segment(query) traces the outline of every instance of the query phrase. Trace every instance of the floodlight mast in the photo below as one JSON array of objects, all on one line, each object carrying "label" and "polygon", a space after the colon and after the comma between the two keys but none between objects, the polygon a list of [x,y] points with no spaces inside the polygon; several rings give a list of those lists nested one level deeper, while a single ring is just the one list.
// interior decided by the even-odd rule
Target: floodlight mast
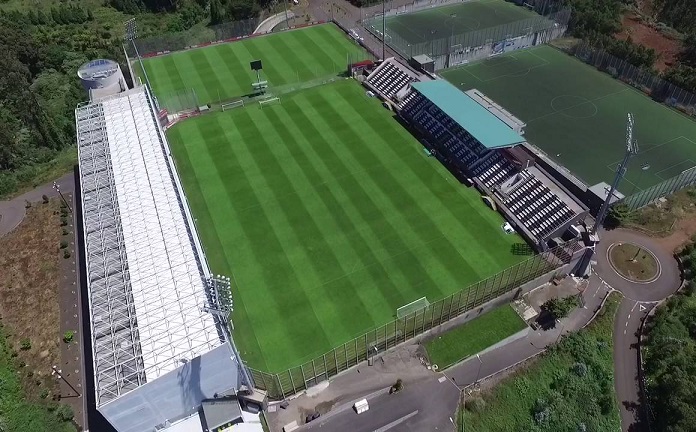
[{"label": "floodlight mast", "polygon": [[624,177],[628,163],[631,157],[638,153],[638,142],[633,138],[634,122],[633,114],[628,113],[626,131],[626,151],[623,159],[617,170],[617,171],[610,189],[604,202],[596,218],[594,226],[592,230],[592,235],[596,234],[600,226],[602,226],[608,212],[614,194],[622,178]]},{"label": "floodlight mast", "polygon": [[[143,64],[142,59],[135,43],[135,39],[137,38],[137,23],[135,18],[132,18],[124,22],[125,30],[125,37],[126,41],[130,41],[134,49],[134,51],[139,62],[142,71],[149,91],[152,92],[152,88],[149,81],[149,78]],[[135,77],[133,77],[133,78],[135,82]]]}]

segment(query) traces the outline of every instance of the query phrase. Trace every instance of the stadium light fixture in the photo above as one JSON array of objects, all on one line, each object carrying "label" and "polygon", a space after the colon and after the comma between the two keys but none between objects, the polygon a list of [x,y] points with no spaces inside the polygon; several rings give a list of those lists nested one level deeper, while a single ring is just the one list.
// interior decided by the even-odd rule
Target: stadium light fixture
[{"label": "stadium light fixture", "polygon": [[616,190],[622,178],[624,177],[628,163],[631,157],[638,153],[639,149],[637,141],[634,138],[634,116],[629,112],[627,116],[626,133],[626,151],[623,159],[616,172],[614,179],[603,204],[596,217],[594,226],[590,234],[595,235],[605,219]]}]

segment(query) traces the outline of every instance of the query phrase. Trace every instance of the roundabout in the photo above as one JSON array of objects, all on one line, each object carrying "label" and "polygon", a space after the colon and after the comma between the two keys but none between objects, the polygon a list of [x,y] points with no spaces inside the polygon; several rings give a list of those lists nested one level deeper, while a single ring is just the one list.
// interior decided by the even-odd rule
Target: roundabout
[{"label": "roundabout", "polygon": [[649,283],[660,277],[661,266],[659,261],[651,251],[640,246],[630,243],[615,243],[610,245],[607,251],[607,260],[615,272],[620,276],[628,281],[635,283]]}]

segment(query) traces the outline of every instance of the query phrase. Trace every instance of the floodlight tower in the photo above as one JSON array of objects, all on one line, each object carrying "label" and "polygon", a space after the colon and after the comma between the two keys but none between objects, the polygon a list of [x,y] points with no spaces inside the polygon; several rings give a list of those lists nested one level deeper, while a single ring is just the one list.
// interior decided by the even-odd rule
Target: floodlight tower
[{"label": "floodlight tower", "polygon": [[634,122],[633,114],[629,113],[627,118],[626,137],[626,151],[623,160],[619,166],[608,194],[596,218],[591,234],[596,234],[600,226],[602,225],[607,214],[613,197],[618,185],[625,174],[628,163],[631,157],[638,153],[638,142],[633,138]]},{"label": "floodlight tower", "polygon": [[[222,275],[212,275],[205,280],[208,290],[208,302],[201,307],[201,311],[209,313],[217,317],[221,322],[223,326],[228,326],[229,330],[234,328],[230,318],[231,313],[233,309],[233,302],[231,290],[231,282],[230,278]],[[253,388],[253,382],[245,364],[243,362],[232,337],[230,335],[229,341],[242,372],[246,384],[249,388]]]},{"label": "floodlight tower", "polygon": [[[146,81],[146,85],[151,93],[152,89],[150,84],[148,76],[143,64],[142,59],[138,51],[135,41],[137,37],[137,23],[135,18],[132,18],[124,22],[125,32],[125,40],[131,42],[135,53]],[[135,77],[133,77],[133,78],[135,82]]]}]

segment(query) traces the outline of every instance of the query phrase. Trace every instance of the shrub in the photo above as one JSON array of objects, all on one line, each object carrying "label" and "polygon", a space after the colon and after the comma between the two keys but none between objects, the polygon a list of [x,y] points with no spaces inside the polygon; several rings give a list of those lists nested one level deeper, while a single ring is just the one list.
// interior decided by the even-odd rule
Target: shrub
[{"label": "shrub", "polygon": [[74,415],[72,408],[68,405],[64,404],[61,404],[56,408],[55,413],[58,418],[63,421],[69,421],[73,419]]},{"label": "shrub", "polygon": [[48,196],[44,194],[43,196],[42,194],[42,201],[45,205],[46,204],[50,201],[49,200]]},{"label": "shrub", "polygon": [[588,368],[586,364],[581,362],[578,362],[573,365],[572,369],[575,374],[581,377],[585,377],[586,376],[588,372]]},{"label": "shrub", "polygon": [[43,389],[40,394],[40,398],[42,399],[46,399],[49,395],[49,391],[47,389]]},{"label": "shrub", "polygon": [[546,311],[555,319],[560,319],[566,317],[577,305],[577,298],[574,296],[570,296],[562,299],[558,299],[554,298],[546,301],[541,307],[542,309]]},{"label": "shrub", "polygon": [[474,413],[478,413],[483,411],[486,407],[486,403],[484,399],[479,397],[474,397],[465,401],[465,409],[470,412]]},{"label": "shrub", "polygon": [[63,216],[61,217],[61,221],[60,225],[62,226],[66,226],[68,223],[67,218],[66,216]]},{"label": "shrub", "polygon": [[63,336],[63,340],[65,343],[69,343],[73,341],[75,335],[75,331],[69,330],[65,332]]},{"label": "shrub", "polygon": [[31,349],[31,343],[30,339],[26,338],[25,338],[20,341],[20,348],[25,351]]},{"label": "shrub", "polygon": [[68,242],[64,240],[61,240],[60,243],[60,249],[63,249],[67,248],[68,244]]},{"label": "shrub", "polygon": [[69,233],[69,231],[67,229],[63,228],[62,233],[62,235],[68,235]]},{"label": "shrub", "polygon": [[66,249],[63,254],[64,259],[67,259],[71,257],[71,256],[70,252]]}]

